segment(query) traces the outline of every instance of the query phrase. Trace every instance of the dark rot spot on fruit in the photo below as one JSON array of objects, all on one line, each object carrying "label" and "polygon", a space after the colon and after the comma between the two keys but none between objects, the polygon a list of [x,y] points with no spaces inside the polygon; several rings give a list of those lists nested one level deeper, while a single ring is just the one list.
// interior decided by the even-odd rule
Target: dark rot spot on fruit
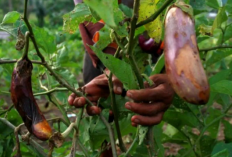
[{"label": "dark rot spot on fruit", "polygon": [[208,102],[209,97],[210,93],[209,95],[209,89],[208,89],[204,91],[200,91],[199,93],[199,97],[201,101],[200,100],[199,104],[204,104]]},{"label": "dark rot spot on fruit", "polygon": [[180,33],[184,36],[182,37],[186,37],[188,35],[184,32]]},{"label": "dark rot spot on fruit", "polygon": [[178,33],[176,32],[175,31],[174,38],[178,38]]}]

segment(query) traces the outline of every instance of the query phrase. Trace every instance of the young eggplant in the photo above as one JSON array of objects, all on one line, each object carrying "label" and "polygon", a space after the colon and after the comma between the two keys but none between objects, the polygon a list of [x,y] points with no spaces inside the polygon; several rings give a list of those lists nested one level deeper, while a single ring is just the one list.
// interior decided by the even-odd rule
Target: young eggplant
[{"label": "young eggplant", "polygon": [[11,87],[11,98],[13,102],[15,107],[24,121],[25,125],[31,134],[35,135],[38,139],[43,140],[47,140],[51,137],[52,133],[52,130],[38,106],[33,95],[31,83],[31,79],[32,69],[33,69],[31,61],[30,61],[27,57],[22,59],[17,62],[17,65],[13,72],[12,76]]},{"label": "young eggplant", "polygon": [[[194,21],[190,15],[182,10],[181,7],[174,5],[168,10],[165,21],[165,37],[164,42],[165,64],[166,72],[169,78],[173,88],[178,95],[187,102],[195,104],[204,104],[208,102],[210,90],[206,75],[201,62],[199,55],[199,50],[197,44],[195,30]],[[184,8],[185,6],[187,10],[190,6],[183,5]]]}]

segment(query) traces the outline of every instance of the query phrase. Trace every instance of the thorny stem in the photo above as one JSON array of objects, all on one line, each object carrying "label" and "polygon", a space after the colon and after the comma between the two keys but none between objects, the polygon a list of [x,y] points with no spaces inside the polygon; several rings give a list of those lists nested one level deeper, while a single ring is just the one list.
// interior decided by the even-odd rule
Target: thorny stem
[{"label": "thorny stem", "polygon": [[100,118],[107,128],[109,133],[110,141],[111,144],[113,157],[117,157],[116,145],[115,144],[114,134],[112,129],[110,125],[102,114],[100,112]]},{"label": "thorny stem", "polygon": [[[114,115],[114,121],[115,125],[118,138],[119,142],[119,146],[122,152],[126,152],[126,148],[123,142],[120,129],[118,117],[118,110],[116,102],[115,95],[113,91],[113,87],[114,89],[112,79],[113,74],[111,71],[108,78],[109,89],[111,98],[111,102]],[[117,58],[120,51],[120,48],[118,48],[114,56],[116,58]]]},{"label": "thorny stem", "polygon": [[155,13],[145,20],[140,22],[136,25],[136,28],[140,27],[148,23],[154,21],[167,7],[175,0],[167,0]]},{"label": "thorny stem", "polygon": [[27,30],[25,37],[25,45],[24,52],[22,56],[22,59],[28,58],[27,54],[28,56],[29,42],[29,36],[30,34]]}]

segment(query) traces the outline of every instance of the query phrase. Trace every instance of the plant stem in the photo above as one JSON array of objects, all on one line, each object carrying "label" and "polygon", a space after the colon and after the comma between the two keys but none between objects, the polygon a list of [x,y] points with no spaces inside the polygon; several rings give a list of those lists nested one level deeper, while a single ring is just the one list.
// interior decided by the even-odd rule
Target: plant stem
[{"label": "plant stem", "polygon": [[[76,149],[77,138],[78,134],[77,136],[78,132],[78,130],[74,130],[73,138],[72,143],[72,145],[70,153],[70,157],[75,157]],[[79,130],[79,128],[80,122],[82,118],[84,109],[82,107],[79,112],[77,118],[76,116],[75,124]]]},{"label": "plant stem", "polygon": [[137,20],[138,20],[138,12],[140,1],[141,0],[134,0],[133,13],[133,14],[130,25],[130,31],[128,44],[127,53],[129,57],[130,62],[135,75],[137,78],[139,85],[140,89],[143,89],[144,85],[143,84],[143,79],[140,74],[139,71],[138,67],[135,61],[133,54],[134,44],[133,44],[135,32]]},{"label": "plant stem", "polygon": [[66,138],[72,130],[74,128],[75,124],[76,123],[71,123],[67,129],[61,134],[63,138]]},{"label": "plant stem", "polygon": [[[116,129],[117,135],[119,142],[119,146],[122,152],[126,152],[126,148],[123,142],[120,129],[118,117],[118,111],[119,113],[117,106],[114,92],[113,91],[114,86],[113,85],[112,78],[113,74],[111,71],[108,78],[109,89],[111,98],[111,104],[114,115],[114,122]],[[114,56],[116,58],[117,58],[119,54],[120,48],[118,48]]]},{"label": "plant stem", "polygon": [[48,97],[51,103],[52,102],[57,108],[58,106],[58,108],[62,114],[64,119],[65,119],[66,123],[70,124],[70,121],[68,117],[67,118],[67,114],[63,107],[58,103],[55,97],[53,97],[55,99],[52,99],[52,96],[51,94],[48,94]]},{"label": "plant stem", "polygon": [[199,51],[209,51],[218,49],[231,48],[232,48],[232,46],[228,46],[230,45],[226,46],[220,45],[221,46],[217,46],[208,48],[199,49]]},{"label": "plant stem", "polygon": [[109,133],[110,140],[112,151],[113,157],[117,157],[116,145],[115,144],[114,134],[112,129],[110,125],[102,114],[100,112],[100,118],[107,128]]},{"label": "plant stem", "polygon": [[79,146],[81,150],[82,150],[86,157],[90,157],[90,154],[89,156],[88,152],[81,142],[80,143],[79,139],[77,139],[77,143]]},{"label": "plant stem", "polygon": [[[6,64],[15,63],[19,60],[1,60],[0,58],[0,64]],[[45,64],[39,61],[32,60],[31,62],[35,64],[39,64],[42,65]]]},{"label": "plant stem", "polygon": [[129,156],[130,151],[131,151],[139,137],[138,138],[139,134],[139,129],[137,129],[135,137],[132,143],[129,148],[125,154],[125,157]]},{"label": "plant stem", "polygon": [[29,37],[30,33],[27,31],[25,35],[25,45],[24,52],[22,56],[22,59],[28,58],[28,54],[29,44]]},{"label": "plant stem", "polygon": [[140,27],[148,23],[154,21],[167,7],[175,0],[167,0],[156,12],[145,20],[140,22],[136,25],[136,29],[138,27]]},{"label": "plant stem", "polygon": [[33,30],[28,20],[27,15],[27,6],[28,0],[25,0],[24,9],[24,15],[23,19],[26,24],[27,27],[30,33],[30,37],[32,41],[36,51],[42,62],[45,63],[45,60],[43,56],[39,50],[38,46],[36,42],[36,40],[34,36]]},{"label": "plant stem", "polygon": [[54,92],[64,91],[68,91],[68,89],[66,88],[54,88],[45,92],[35,93],[34,96],[46,95],[51,94]]},{"label": "plant stem", "polygon": [[151,157],[155,157],[155,149],[154,142],[155,144],[154,140],[153,131],[153,126],[150,126],[148,129],[148,131],[146,135],[147,139],[149,146],[148,144],[149,149],[148,149],[150,153]]},{"label": "plant stem", "polygon": [[0,113],[0,116],[10,111],[14,106],[15,105],[11,105],[8,109],[3,111],[3,112]]}]

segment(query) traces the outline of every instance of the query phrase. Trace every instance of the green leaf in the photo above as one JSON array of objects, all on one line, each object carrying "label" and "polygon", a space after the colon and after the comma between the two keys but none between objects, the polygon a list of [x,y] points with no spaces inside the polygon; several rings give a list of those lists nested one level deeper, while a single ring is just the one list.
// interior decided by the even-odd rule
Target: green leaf
[{"label": "green leaf", "polygon": [[213,149],[212,153],[210,154],[213,155],[217,153],[220,152],[225,149],[229,152],[229,157],[231,157],[232,155],[232,143],[226,143],[221,142],[217,143]]},{"label": "green leaf", "polygon": [[114,14],[113,9],[114,11],[113,2],[115,1],[111,0],[84,0],[85,5],[86,4],[96,12],[101,18],[104,21],[111,27],[116,27],[116,24],[114,20]]},{"label": "green leaf", "polygon": [[214,145],[215,147],[216,142],[215,138],[209,137],[211,136],[203,135],[199,143],[199,145],[196,145],[199,147],[200,145],[200,149],[201,151],[202,157],[210,156],[211,151],[212,152]]},{"label": "green leaf", "polygon": [[227,21],[228,18],[226,12],[225,11],[225,7],[221,7],[219,10],[217,15],[214,21],[211,32],[213,33],[213,32],[216,28],[220,28],[223,22]]},{"label": "green leaf", "polygon": [[[230,39],[231,39],[232,29],[232,25],[229,25],[226,30],[224,36],[224,42]],[[231,6],[231,8],[232,8],[232,7]]]},{"label": "green leaf", "polygon": [[222,0],[206,0],[206,4],[211,7],[215,9],[218,9],[221,5],[222,7],[221,1]]},{"label": "green leaf", "polygon": [[74,10],[64,15],[63,16],[63,29],[64,31],[72,34],[72,33],[76,32],[76,31],[78,28],[80,23],[83,23],[85,21],[90,21],[92,20],[91,13],[87,5],[83,3],[79,3],[75,6]]},{"label": "green leaf", "polygon": [[8,12],[4,17],[2,21],[2,25],[3,24],[15,23],[19,18],[20,17],[20,13],[16,11],[11,11],[13,12]]},{"label": "green leaf", "polygon": [[90,46],[94,52],[95,52],[98,57],[107,68],[124,84],[127,89],[138,89],[138,86],[137,79],[134,74],[130,65],[127,63],[119,59],[118,59],[111,55],[103,53],[102,51],[97,48]]},{"label": "green leaf", "polygon": [[[169,110],[165,112],[163,120],[167,122],[177,128],[180,128],[186,125],[191,127],[195,127],[199,126],[199,124],[195,116],[190,112],[178,112],[174,110],[169,109]],[[174,115],[176,116],[173,116]]]},{"label": "green leaf", "polygon": [[230,70],[222,70],[213,76],[209,78],[209,84],[212,85],[222,80],[228,79],[228,78],[232,73],[232,71]]},{"label": "green leaf", "polygon": [[232,126],[229,122],[223,119],[222,122],[224,126],[224,130],[225,140],[226,143],[232,142],[232,133],[231,135]]},{"label": "green leaf", "polygon": [[119,7],[122,11],[127,17],[131,18],[133,14],[133,10],[127,6],[123,4],[120,4]]},{"label": "green leaf", "polygon": [[46,53],[51,54],[57,51],[56,50],[55,40],[54,36],[50,35],[48,31],[47,31],[43,28],[38,28],[40,27],[33,26],[34,35],[35,35],[37,43]]},{"label": "green leaf", "polygon": [[161,71],[164,67],[165,63],[164,54],[162,54],[159,58],[154,67],[151,74],[152,75],[161,73]]},{"label": "green leaf", "polygon": [[225,58],[226,57],[231,55],[232,53],[232,51],[229,49],[225,49],[227,50],[218,50],[214,51],[211,57],[206,61],[206,65],[209,66]]},{"label": "green leaf", "polygon": [[[105,140],[109,140],[109,135],[108,130],[107,130],[105,125],[104,124],[100,119],[99,116],[92,116],[90,120],[90,130],[89,128],[90,134],[90,138],[92,145],[93,149],[95,149],[99,148],[102,144],[103,141]],[[109,113],[109,109],[104,109],[102,112],[103,116],[108,118]]]},{"label": "green leaf", "polygon": [[228,94],[228,95],[232,95],[232,81],[227,80],[223,80],[221,81],[220,81],[216,83],[211,86],[211,91],[219,93]]},{"label": "green leaf", "polygon": [[218,152],[211,157],[229,157],[229,153],[227,149],[225,149],[223,150]]},{"label": "green leaf", "polygon": [[190,5],[193,7],[194,11],[194,15],[196,15],[205,11],[206,11],[206,9],[205,0],[198,0],[196,1],[190,1]]},{"label": "green leaf", "polygon": [[[222,114],[221,111],[218,110],[213,108],[209,108],[207,112],[208,114],[208,115],[204,121],[205,121],[205,125],[207,125],[211,123],[215,118],[216,117],[222,116],[220,115]],[[207,130],[209,132],[209,136],[214,139],[217,137],[219,130],[219,128],[220,120],[217,121],[208,127]]]}]

